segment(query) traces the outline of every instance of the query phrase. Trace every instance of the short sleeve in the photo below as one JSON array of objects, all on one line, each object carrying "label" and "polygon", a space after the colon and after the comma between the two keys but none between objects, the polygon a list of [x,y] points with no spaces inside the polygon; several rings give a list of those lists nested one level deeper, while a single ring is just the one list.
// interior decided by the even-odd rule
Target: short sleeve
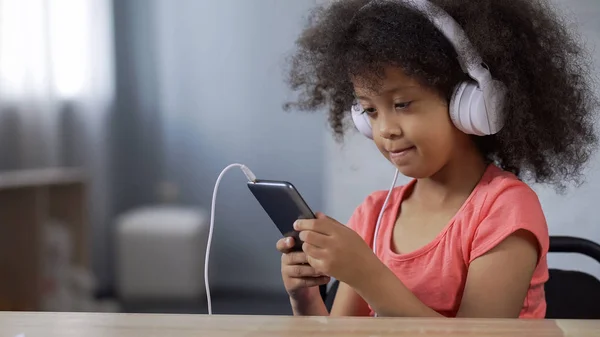
[{"label": "short sleeve", "polygon": [[488,252],[512,234],[520,230],[526,230],[534,235],[539,245],[539,258],[546,255],[549,247],[549,237],[547,223],[540,203],[536,193],[524,183],[519,181],[513,181],[500,184],[494,192],[489,194],[480,214],[480,220],[473,233],[470,250],[469,263]]}]

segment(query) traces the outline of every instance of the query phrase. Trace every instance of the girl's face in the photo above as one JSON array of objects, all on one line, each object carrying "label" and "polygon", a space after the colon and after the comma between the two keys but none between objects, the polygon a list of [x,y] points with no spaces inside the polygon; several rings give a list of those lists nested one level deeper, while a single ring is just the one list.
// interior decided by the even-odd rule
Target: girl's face
[{"label": "girl's face", "polygon": [[360,80],[354,81],[354,87],[357,98],[370,119],[375,144],[384,156],[397,167],[403,175],[415,178],[429,178],[444,168],[457,152],[469,139],[467,135],[456,129],[450,119],[447,101],[437,93],[430,89],[421,85],[415,80],[405,75],[400,68],[388,67],[381,85],[376,93],[361,84]]}]

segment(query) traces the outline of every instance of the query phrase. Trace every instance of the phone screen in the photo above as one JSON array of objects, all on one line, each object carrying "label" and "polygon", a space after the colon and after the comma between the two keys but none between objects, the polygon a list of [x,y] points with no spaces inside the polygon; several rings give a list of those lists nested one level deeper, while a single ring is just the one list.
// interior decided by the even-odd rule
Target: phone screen
[{"label": "phone screen", "polygon": [[298,237],[298,233],[293,229],[293,223],[299,219],[310,219],[316,217],[295,187],[291,183],[284,181],[262,180],[258,180],[255,182],[249,182],[247,186],[283,236],[292,236],[295,238],[296,248],[301,247],[301,243]]}]

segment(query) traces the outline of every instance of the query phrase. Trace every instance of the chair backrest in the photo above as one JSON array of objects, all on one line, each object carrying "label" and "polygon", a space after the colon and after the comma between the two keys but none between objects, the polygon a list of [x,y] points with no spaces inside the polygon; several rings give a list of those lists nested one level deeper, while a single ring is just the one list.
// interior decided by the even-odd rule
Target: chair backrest
[{"label": "chair backrest", "polygon": [[585,255],[594,259],[600,264],[600,245],[592,241],[586,239],[568,236],[550,236],[550,244],[549,251],[556,253],[577,253]]},{"label": "chair backrest", "polygon": [[321,298],[325,301],[328,295],[328,288],[326,284],[325,285],[321,285],[319,286],[319,290]]},{"label": "chair backrest", "polygon": [[339,281],[337,280],[333,280],[330,285],[329,290],[328,288],[327,292],[323,298],[326,307],[328,312],[332,312],[331,311],[333,304],[337,291],[339,285]]},{"label": "chair backrest", "polygon": [[[545,285],[547,308],[546,318],[553,319],[600,319],[600,281],[593,276],[579,271],[571,271],[556,269],[549,269],[550,276],[548,281]],[[550,236],[550,247],[549,251],[552,253],[578,253],[592,258],[600,263],[600,245],[586,239],[566,236]]]}]

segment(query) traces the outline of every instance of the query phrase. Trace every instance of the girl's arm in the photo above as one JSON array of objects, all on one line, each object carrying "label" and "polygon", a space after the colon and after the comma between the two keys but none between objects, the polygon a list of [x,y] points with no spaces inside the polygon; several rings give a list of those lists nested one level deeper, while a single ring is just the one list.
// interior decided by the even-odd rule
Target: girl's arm
[{"label": "girl's arm", "polygon": [[[510,236],[497,245],[487,253],[476,259],[470,264],[468,275],[458,316],[467,317],[518,318],[524,302],[530,282],[538,260],[537,242],[534,236],[529,232],[522,230]],[[441,317],[441,315],[423,303],[384,265],[380,264],[372,270],[373,277],[365,278],[361,281],[353,285],[360,296],[365,299],[379,316],[430,317]]]},{"label": "girl's arm", "polygon": [[299,300],[290,298],[293,314],[297,316],[367,316],[371,313],[368,305],[351,287],[340,281],[335,297],[333,306],[331,310],[331,314],[328,313],[325,305],[318,292],[311,289],[310,297],[303,300]]},{"label": "girl's arm", "polygon": [[297,299],[290,297],[290,302],[294,316],[328,316],[329,314],[319,292],[318,287],[313,287],[308,290],[307,296]]},{"label": "girl's arm", "polygon": [[340,282],[337,290],[331,312],[331,316],[368,316],[370,313],[370,309],[367,303],[354,289],[344,282]]},{"label": "girl's arm", "polygon": [[518,318],[524,302],[539,257],[537,240],[529,231],[519,230],[485,254],[471,262],[460,308],[457,316],[468,317],[499,317]]}]

